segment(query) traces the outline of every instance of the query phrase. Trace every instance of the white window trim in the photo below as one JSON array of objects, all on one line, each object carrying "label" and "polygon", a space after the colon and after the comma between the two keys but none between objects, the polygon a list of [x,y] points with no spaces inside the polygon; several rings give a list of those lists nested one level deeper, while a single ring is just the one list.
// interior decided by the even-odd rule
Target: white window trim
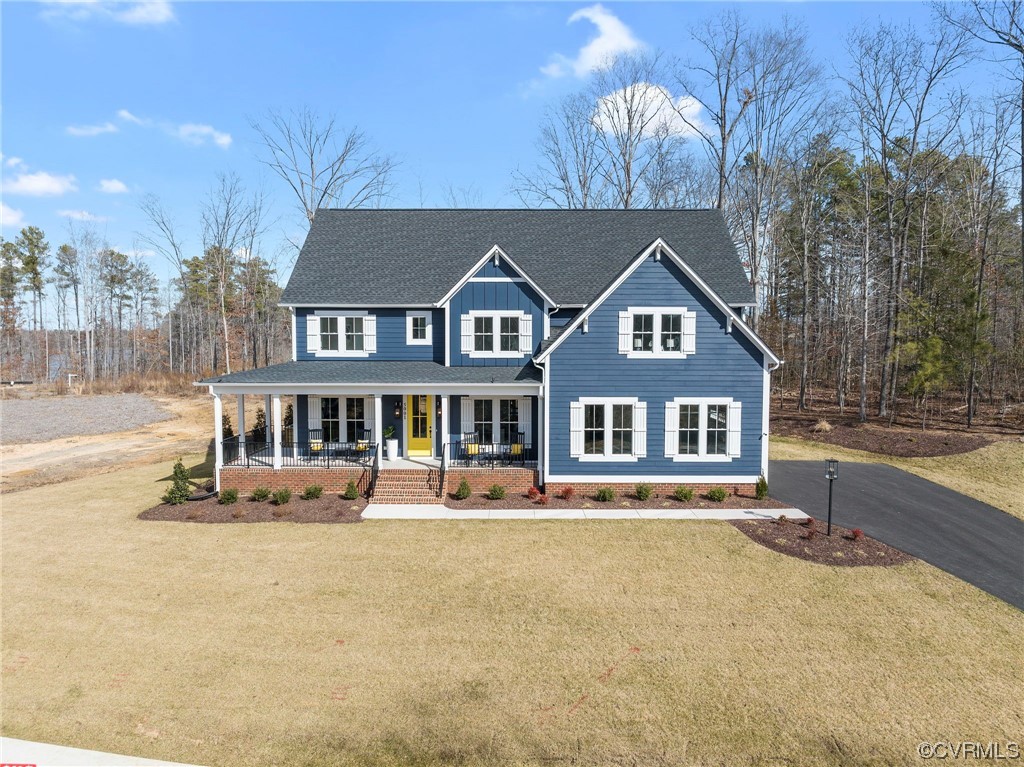
[{"label": "white window trim", "polygon": [[[432,321],[432,313],[428,311],[408,311],[406,317],[406,343],[410,346],[430,346],[433,344]],[[426,322],[426,335],[425,339],[414,339],[413,334],[413,319],[419,317],[425,318]]]},{"label": "white window trim", "polygon": [[[576,459],[582,462],[638,462],[639,458],[636,454],[637,443],[636,434],[636,418],[635,409],[639,402],[638,397],[581,397],[576,400],[581,406],[592,405],[605,405],[605,435],[604,439],[605,453],[601,455],[582,453]],[[612,444],[613,416],[610,406],[617,404],[621,405],[628,404],[634,407],[632,450],[631,454],[611,454]],[[584,419],[584,436],[586,431]]]},{"label": "white window trim", "polygon": [[[678,454],[678,442],[676,454],[671,456],[673,462],[695,463],[714,463],[731,462],[736,456],[728,455],[728,448],[726,454],[707,455],[707,409],[709,405],[727,405],[727,419],[731,418],[731,406],[734,402],[733,398],[725,397],[676,397],[671,401],[677,405],[699,405],[698,426],[698,451],[697,455],[689,454]],[[677,420],[672,426],[678,440],[679,425]],[[726,438],[728,444],[729,419],[726,423]],[[669,424],[665,423],[665,429],[669,432]],[[669,457],[668,450],[665,457]]]},{"label": "white window trim", "polygon": [[468,410],[463,412],[460,421],[461,432],[465,434],[475,432],[475,402],[485,400],[492,402],[492,442],[496,444],[500,443],[501,431],[501,415],[500,404],[502,400],[517,400],[518,430],[524,434],[524,440],[527,445],[533,445],[532,424],[532,403],[530,397],[512,396],[481,397],[481,396],[466,395],[464,399],[469,401]]},{"label": "white window trim", "polygon": [[519,336],[521,342],[522,336],[522,329],[525,322],[531,321],[531,345],[532,343],[532,316],[520,310],[511,311],[491,310],[471,310],[465,313],[473,321],[474,334],[473,344],[475,347],[475,317],[490,317],[494,319],[492,330],[494,351],[476,351],[473,347],[465,356],[475,359],[519,359],[529,355],[531,350],[521,350],[514,352],[500,350],[501,333],[500,328],[500,318],[507,317],[514,317],[520,320],[520,331]]},{"label": "white window trim", "polygon": [[[630,352],[618,351],[630,359],[685,359],[696,351],[689,352],[685,350],[686,325],[691,322],[696,320],[687,320],[688,316],[696,317],[696,313],[692,310],[681,306],[676,307],[628,307],[623,314],[628,316],[630,335]],[[636,314],[650,314],[654,316],[653,331],[654,350],[650,352],[636,351],[632,350],[633,319]],[[667,314],[681,315],[680,351],[676,352],[665,351],[660,348],[662,317]]]},{"label": "white window trim", "polygon": [[[313,354],[318,358],[368,358],[372,352],[366,348],[367,344],[366,319],[371,316],[376,317],[365,310],[322,310],[314,312],[312,316],[316,317],[318,322],[320,317],[339,317],[339,350],[335,351],[316,350]],[[345,341],[345,318],[360,317],[364,319],[364,349],[360,351],[352,351],[344,349]]]}]

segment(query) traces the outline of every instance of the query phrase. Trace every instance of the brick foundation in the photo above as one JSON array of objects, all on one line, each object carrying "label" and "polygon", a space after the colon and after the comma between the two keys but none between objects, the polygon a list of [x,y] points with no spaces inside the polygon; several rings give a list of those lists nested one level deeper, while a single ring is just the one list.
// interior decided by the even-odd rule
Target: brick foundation
[{"label": "brick foundation", "polygon": [[258,487],[265,487],[274,490],[287,488],[299,494],[309,485],[321,485],[326,493],[339,493],[344,491],[349,481],[355,481],[361,494],[365,494],[371,477],[370,471],[361,467],[319,468],[314,467],[272,469],[235,467],[223,467],[220,472],[220,487],[236,489],[242,494],[247,494]]},{"label": "brick foundation", "polygon": [[[671,495],[678,486],[690,487],[696,495],[704,494],[713,487],[723,487],[729,494],[754,496],[755,490],[755,485],[751,483],[689,483],[682,480],[668,483],[649,483],[653,488],[653,492],[658,495]],[[558,495],[564,487],[572,487],[576,495],[591,496],[601,488],[610,487],[619,495],[632,495],[635,491],[637,482],[625,483],[608,482],[596,483],[548,482],[546,492],[550,495]]]},{"label": "brick foundation", "polygon": [[473,493],[483,493],[488,491],[492,485],[503,485],[509,493],[524,493],[539,482],[537,470],[530,468],[469,468],[451,467],[446,470],[445,481],[445,493],[454,493],[463,478],[467,480]]}]

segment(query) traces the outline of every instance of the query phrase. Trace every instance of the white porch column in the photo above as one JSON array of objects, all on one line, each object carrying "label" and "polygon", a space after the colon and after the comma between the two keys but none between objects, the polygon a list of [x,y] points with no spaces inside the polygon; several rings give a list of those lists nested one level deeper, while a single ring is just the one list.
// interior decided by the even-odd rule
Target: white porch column
[{"label": "white porch column", "polygon": [[271,395],[267,394],[264,398],[265,431],[265,442],[270,443],[273,421],[272,414],[272,404]]},{"label": "white porch column", "polygon": [[245,451],[245,441],[246,427],[244,407],[244,394],[237,394],[237,427],[239,440],[239,458],[244,457]]},{"label": "white porch column", "polygon": [[282,415],[281,398],[279,394],[273,394],[272,399],[273,427],[273,468],[278,471],[282,466]]},{"label": "white porch column", "polygon": [[379,468],[382,458],[382,453],[384,449],[383,436],[383,426],[382,397],[378,394],[373,394],[373,404],[374,422],[372,439],[377,444],[375,459],[376,464]]},{"label": "white porch column", "polygon": [[441,455],[443,455],[450,440],[450,436],[449,432],[450,426],[449,412],[450,402],[450,395],[441,395],[440,399],[441,419],[440,429],[441,445]]},{"label": "white porch column", "polygon": [[536,432],[534,439],[536,446],[538,480],[538,484],[543,486],[546,480],[544,461],[544,447],[546,440],[545,398],[542,393],[537,396],[538,412],[538,416]]},{"label": "white porch column", "polygon": [[221,396],[211,391],[213,397],[215,428],[215,488],[218,492],[220,488],[220,480],[219,478],[220,470],[223,464],[223,409]]}]

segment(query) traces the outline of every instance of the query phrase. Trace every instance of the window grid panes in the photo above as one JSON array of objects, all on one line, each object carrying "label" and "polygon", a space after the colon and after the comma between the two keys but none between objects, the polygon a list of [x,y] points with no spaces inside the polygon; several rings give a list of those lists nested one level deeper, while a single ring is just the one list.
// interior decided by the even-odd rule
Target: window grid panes
[{"label": "window grid panes", "polygon": [[612,455],[631,455],[633,438],[633,405],[612,405]]},{"label": "window grid panes", "polygon": [[601,404],[586,404],[584,408],[584,454],[604,454],[605,418],[605,406]]},{"label": "window grid panes", "polygon": [[474,350],[478,352],[489,352],[494,350],[493,327],[493,317],[479,316],[474,318]]},{"label": "window grid panes", "polygon": [[361,431],[365,428],[365,404],[364,399],[349,397],[346,404],[346,442],[356,442],[359,440]]},{"label": "window grid panes", "polygon": [[500,439],[503,444],[510,444],[517,441],[519,429],[519,402],[514,399],[502,399],[499,404],[500,408],[499,416],[500,434]]},{"label": "window grid panes", "polygon": [[338,351],[339,345],[338,317],[321,317],[319,321],[320,323],[320,349],[326,351]]},{"label": "window grid panes", "polygon": [[706,454],[711,455],[727,455],[727,440],[728,432],[727,423],[728,405],[718,405],[707,405],[707,447]]},{"label": "window grid panes", "polygon": [[345,347],[346,351],[364,351],[364,317],[345,317]]},{"label": "window grid panes", "polygon": [[661,316],[661,350],[668,352],[677,352],[681,350],[682,336],[682,315],[678,314],[665,314]]},{"label": "window grid panes", "polygon": [[427,318],[423,316],[413,316],[411,321],[412,323],[412,336],[413,340],[426,340],[427,336]]},{"label": "window grid panes", "polygon": [[483,400],[474,400],[474,430],[476,434],[478,442],[482,444],[489,444],[493,442],[493,400],[485,399]]},{"label": "window grid panes", "polygon": [[500,317],[500,347],[501,351],[519,351],[519,343],[520,321],[518,317]]},{"label": "window grid panes", "polygon": [[633,350],[641,352],[653,352],[654,348],[654,314],[637,314],[633,316]]},{"label": "window grid panes", "polygon": [[333,442],[339,441],[340,433],[339,399],[332,397],[321,398],[321,427],[324,441]]},{"label": "window grid panes", "polygon": [[699,451],[699,405],[695,404],[679,405],[679,444],[678,453],[684,455],[697,455]]}]

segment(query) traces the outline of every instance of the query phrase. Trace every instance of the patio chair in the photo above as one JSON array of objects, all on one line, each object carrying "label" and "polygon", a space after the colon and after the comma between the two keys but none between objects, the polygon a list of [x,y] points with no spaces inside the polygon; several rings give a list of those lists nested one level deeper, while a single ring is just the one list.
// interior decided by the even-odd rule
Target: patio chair
[{"label": "patio chair", "polygon": [[309,429],[309,457],[312,459],[320,459],[325,457],[323,438],[323,433],[322,429]]},{"label": "patio chair", "polygon": [[479,462],[482,458],[481,448],[476,432],[463,434],[461,440],[461,459],[468,465]]}]

